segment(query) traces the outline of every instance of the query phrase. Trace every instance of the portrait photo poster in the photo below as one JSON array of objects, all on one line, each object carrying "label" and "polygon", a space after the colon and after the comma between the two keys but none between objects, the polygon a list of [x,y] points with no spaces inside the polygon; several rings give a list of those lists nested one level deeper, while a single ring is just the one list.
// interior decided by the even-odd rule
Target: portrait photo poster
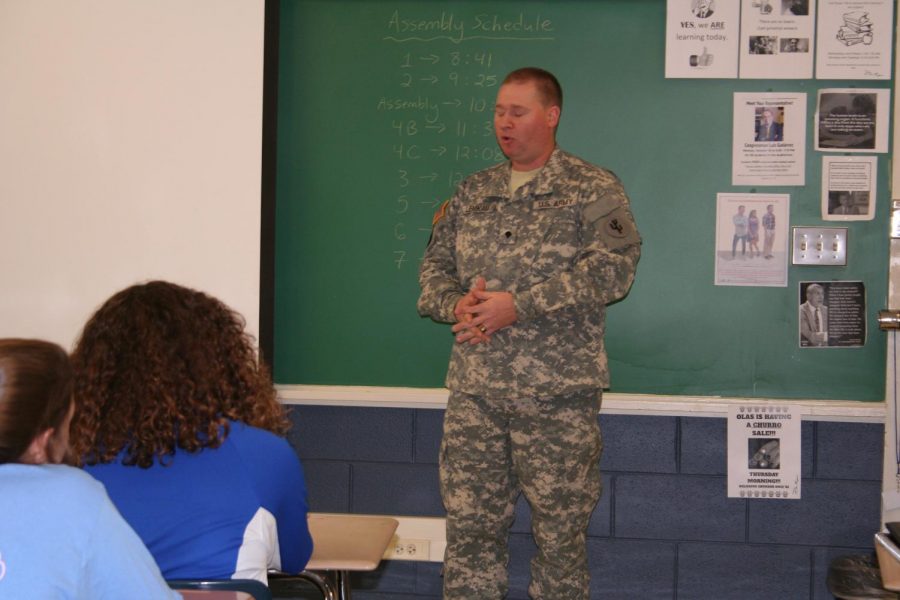
[{"label": "portrait photo poster", "polygon": [[790,196],[786,194],[736,193],[718,193],[717,198],[715,264],[715,285],[740,286],[786,287],[788,283],[789,225],[789,212]]},{"label": "portrait photo poster", "polygon": [[805,185],[805,173],[807,97],[805,93],[757,93],[735,92],[733,98],[733,136],[732,185]]},{"label": "portrait photo poster", "polygon": [[799,305],[798,318],[798,336],[800,348],[849,348],[865,346],[867,329],[866,320],[866,298],[864,282],[858,281],[800,281],[798,292]]}]

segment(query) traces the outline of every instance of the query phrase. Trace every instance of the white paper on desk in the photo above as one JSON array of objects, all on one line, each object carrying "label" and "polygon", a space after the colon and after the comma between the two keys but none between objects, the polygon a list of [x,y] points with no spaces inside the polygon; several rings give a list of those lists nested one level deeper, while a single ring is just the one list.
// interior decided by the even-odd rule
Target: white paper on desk
[{"label": "white paper on desk", "polygon": [[[732,185],[805,185],[806,93],[745,93],[739,92],[734,95]],[[765,135],[767,114],[773,114],[777,131],[772,135]]]},{"label": "white paper on desk", "polygon": [[819,0],[818,37],[816,60],[816,77],[820,79],[890,79],[892,71],[891,60],[893,41],[893,20],[894,0]]},{"label": "white paper on desk", "polygon": [[667,0],[665,78],[733,78],[737,77],[739,29],[739,6],[737,0]]},{"label": "white paper on desk", "polygon": [[799,79],[812,78],[816,0],[742,0],[741,11],[740,78]]},{"label": "white paper on desk", "polygon": [[727,427],[728,465],[728,497],[771,499],[801,499],[801,414],[798,406],[782,405],[738,405],[730,407]]}]

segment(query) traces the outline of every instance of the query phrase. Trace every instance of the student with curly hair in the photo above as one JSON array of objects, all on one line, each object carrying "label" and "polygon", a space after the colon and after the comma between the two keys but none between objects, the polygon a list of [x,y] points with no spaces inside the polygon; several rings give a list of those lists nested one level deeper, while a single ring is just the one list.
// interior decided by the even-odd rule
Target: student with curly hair
[{"label": "student with curly hair", "polygon": [[0,598],[119,599],[136,590],[142,598],[179,598],[178,594],[170,590],[150,554],[113,505],[102,486],[81,470],[62,464],[68,449],[69,427],[72,416],[72,375],[69,357],[58,345],[39,340],[0,339],[0,509]]},{"label": "student with curly hair", "polygon": [[312,543],[307,524],[307,495],[301,463],[283,436],[289,424],[264,364],[259,359],[242,317],[218,300],[203,293],[163,281],[154,281],[124,289],[113,296],[88,320],[73,354],[76,408],[72,429],[72,452],[86,464],[86,470],[106,485],[110,497],[150,550],[167,579],[210,578],[253,578],[267,583],[267,569],[300,572],[311,555]]}]

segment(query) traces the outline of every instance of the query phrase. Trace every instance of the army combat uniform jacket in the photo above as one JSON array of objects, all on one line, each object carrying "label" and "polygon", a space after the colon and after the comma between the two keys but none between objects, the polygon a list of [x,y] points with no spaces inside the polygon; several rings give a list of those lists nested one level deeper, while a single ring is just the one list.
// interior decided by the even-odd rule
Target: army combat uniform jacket
[{"label": "army combat uniform jacket", "polygon": [[537,176],[509,196],[510,163],[502,163],[467,177],[436,218],[419,275],[422,292],[418,302],[419,313],[442,322],[455,322],[454,307],[481,275],[487,282],[487,291],[506,291],[513,294],[517,322],[494,333],[490,343],[454,344],[446,381],[449,390],[490,397],[527,397],[556,396],[583,389],[608,387],[609,380],[604,343],[605,305],[624,296],[631,285],[640,252],[640,240],[623,186],[615,175],[557,148]]}]

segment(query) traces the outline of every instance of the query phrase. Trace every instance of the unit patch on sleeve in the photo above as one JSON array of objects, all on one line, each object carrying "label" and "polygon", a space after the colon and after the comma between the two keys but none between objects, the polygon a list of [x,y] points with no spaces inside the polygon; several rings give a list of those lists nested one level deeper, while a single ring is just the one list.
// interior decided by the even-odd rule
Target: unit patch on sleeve
[{"label": "unit patch on sleeve", "polygon": [[640,242],[640,238],[630,216],[624,209],[620,207],[595,222],[595,227],[597,231],[603,235],[611,248],[617,248],[631,244]]}]

